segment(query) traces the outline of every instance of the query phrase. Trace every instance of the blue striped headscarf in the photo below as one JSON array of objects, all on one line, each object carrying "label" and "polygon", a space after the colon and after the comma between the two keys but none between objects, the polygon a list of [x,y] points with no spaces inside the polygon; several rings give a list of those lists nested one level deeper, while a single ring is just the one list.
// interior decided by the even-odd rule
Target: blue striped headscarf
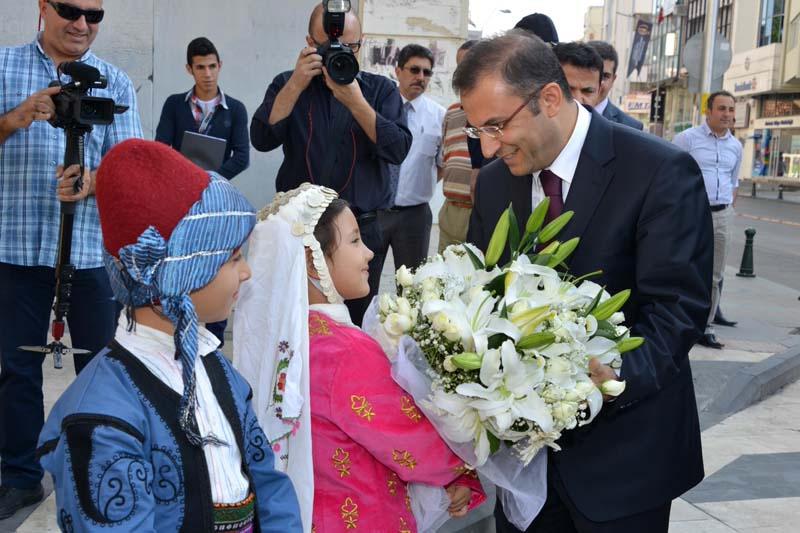
[{"label": "blue striped headscarf", "polygon": [[213,173],[209,173],[210,181],[200,198],[174,228],[167,241],[154,226],[148,227],[138,238],[136,242],[120,248],[117,259],[106,250],[104,258],[115,297],[126,307],[140,307],[159,302],[164,314],[175,327],[174,339],[178,358],[182,365],[183,389],[179,416],[180,426],[192,444],[199,446],[209,443],[221,444],[213,435],[200,437],[194,413],[196,402],[195,377],[194,371],[198,348],[198,318],[190,296],[191,292],[201,289],[215,278],[219,270],[230,258],[233,252],[245,242],[256,223],[255,211],[241,193],[226,180]]}]

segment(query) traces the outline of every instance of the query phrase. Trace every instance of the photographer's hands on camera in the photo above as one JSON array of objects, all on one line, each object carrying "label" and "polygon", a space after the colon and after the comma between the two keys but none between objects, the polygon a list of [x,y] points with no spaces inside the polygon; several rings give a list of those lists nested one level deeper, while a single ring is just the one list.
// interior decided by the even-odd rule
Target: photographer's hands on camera
[{"label": "photographer's hands on camera", "polygon": [[359,84],[355,80],[349,84],[345,85],[338,84],[332,80],[323,66],[322,57],[314,47],[305,47],[300,53],[294,70],[289,81],[295,86],[295,90],[299,93],[306,89],[313,78],[321,74],[323,75],[327,86],[333,94],[335,98],[352,111],[354,107],[366,102],[361,91]]},{"label": "photographer's hands on camera", "polygon": [[[52,97],[56,95],[61,91],[61,87],[56,86],[43,89],[32,94],[18,106],[3,116],[3,129],[7,131],[9,135],[18,130],[29,128],[33,122],[50,120],[54,117],[56,109]],[[92,193],[94,188],[93,174],[86,168],[84,172],[82,186],[79,191],[75,192],[75,184],[80,173],[80,165],[72,165],[64,171],[63,166],[58,165],[56,172],[58,200],[64,202],[74,202],[82,200]]]}]

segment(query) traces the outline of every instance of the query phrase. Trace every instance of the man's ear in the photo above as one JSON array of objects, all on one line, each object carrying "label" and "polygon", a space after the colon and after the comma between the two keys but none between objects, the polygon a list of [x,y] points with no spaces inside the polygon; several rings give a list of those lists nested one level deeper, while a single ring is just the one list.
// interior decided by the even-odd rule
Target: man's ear
[{"label": "man's ear", "polygon": [[306,42],[309,47],[311,47],[316,48],[316,43],[315,45],[314,41],[310,35],[307,35],[306,38]]},{"label": "man's ear", "polygon": [[541,102],[540,106],[547,116],[551,118],[557,114],[562,106],[564,101],[564,95],[560,86],[560,85],[554,82],[550,82],[542,88],[540,98],[541,98]]},{"label": "man's ear", "polygon": [[193,73],[192,66],[188,64],[185,66],[187,73],[191,76],[193,76]]},{"label": "man's ear", "polygon": [[305,250],[305,255],[307,270],[307,276],[313,279],[319,280],[320,278],[319,274],[313,264],[313,256],[312,252],[310,248],[306,247]]}]

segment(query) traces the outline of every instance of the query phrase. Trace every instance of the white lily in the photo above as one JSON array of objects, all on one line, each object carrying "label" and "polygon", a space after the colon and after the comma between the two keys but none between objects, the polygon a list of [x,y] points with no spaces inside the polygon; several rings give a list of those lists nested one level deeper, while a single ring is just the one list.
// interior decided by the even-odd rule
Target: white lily
[{"label": "white lily", "polygon": [[523,361],[517,352],[512,341],[505,341],[499,350],[489,350],[485,353],[480,373],[482,385],[478,383],[467,383],[457,386],[456,393],[473,398],[470,405],[479,411],[481,416],[500,438],[521,438],[524,434],[515,435],[511,427],[517,419],[533,421],[545,432],[551,431],[553,427],[553,418],[547,405],[535,391],[534,387],[542,381],[543,372],[537,363]]}]

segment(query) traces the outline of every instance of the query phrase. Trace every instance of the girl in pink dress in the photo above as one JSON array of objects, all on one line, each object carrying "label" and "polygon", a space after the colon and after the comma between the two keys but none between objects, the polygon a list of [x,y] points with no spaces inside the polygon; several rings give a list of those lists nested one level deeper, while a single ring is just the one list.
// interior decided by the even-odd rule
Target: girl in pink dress
[{"label": "girl in pink dress", "polygon": [[[249,262],[254,267],[253,281],[241,296],[234,329],[235,363],[252,384],[258,412],[277,457],[296,485],[306,530],[322,533],[355,530],[371,532],[416,532],[421,507],[435,507],[435,497],[419,498],[408,493],[412,483],[438,488],[441,501],[451,516],[462,516],[486,499],[477,477],[447,446],[410,397],[392,380],[389,362],[380,346],[352,323],[343,301],[368,295],[368,264],[373,254],[361,241],[357,221],[345,201],[338,199],[332,190],[307,184],[296,190],[280,196],[262,214],[250,242]],[[298,307],[306,309],[308,321],[298,328],[283,310]],[[262,347],[277,344],[277,357]],[[281,315],[282,328],[274,326],[275,312]],[[298,241],[300,246],[285,246],[286,241]],[[288,275],[274,272],[280,269],[296,272]]]}]

